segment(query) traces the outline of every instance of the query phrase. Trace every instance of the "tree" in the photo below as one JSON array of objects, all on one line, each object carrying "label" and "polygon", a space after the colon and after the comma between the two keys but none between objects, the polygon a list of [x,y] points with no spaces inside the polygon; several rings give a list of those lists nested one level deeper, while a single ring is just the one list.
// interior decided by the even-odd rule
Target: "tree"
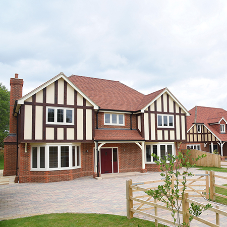
[{"label": "tree", "polygon": [[[180,216],[180,210],[187,186],[187,177],[193,176],[191,172],[189,172],[189,168],[194,167],[189,162],[189,155],[190,150],[187,150],[186,155],[181,154],[180,152],[177,156],[166,154],[166,156],[160,158],[154,154],[151,155],[156,159],[155,163],[159,165],[162,172],[160,175],[164,178],[164,185],[159,185],[157,189],[151,190],[146,191],[147,194],[160,201],[166,204],[167,208],[170,208],[172,213],[171,214],[173,218],[175,226],[188,226],[190,223],[182,223]],[[211,207],[211,204],[207,204],[206,206],[202,206],[191,203],[191,207],[189,207],[189,213],[190,215],[189,220],[191,223],[193,216],[197,216],[201,215],[202,211],[206,210]],[[178,169],[182,167],[182,162],[187,169],[181,173]],[[180,193],[180,182],[179,178],[181,175],[183,179],[181,183],[182,187],[182,191]],[[195,161],[199,160],[207,155],[198,156]],[[172,180],[175,180],[174,187]]]},{"label": "tree", "polygon": [[8,135],[9,131],[9,122],[10,104],[10,93],[5,86],[0,83],[0,147],[3,147],[4,145],[4,141],[3,143],[4,138]]}]

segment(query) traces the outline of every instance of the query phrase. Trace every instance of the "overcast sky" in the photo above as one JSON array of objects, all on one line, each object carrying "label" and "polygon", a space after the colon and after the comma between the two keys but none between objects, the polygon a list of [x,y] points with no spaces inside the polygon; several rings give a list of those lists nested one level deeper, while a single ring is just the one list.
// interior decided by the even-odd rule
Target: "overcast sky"
[{"label": "overcast sky", "polygon": [[156,0],[89,0],[41,0],[37,1],[27,0],[0,0],[0,80],[9,90],[9,81],[17,72],[24,81],[24,94],[62,72],[67,76],[78,75],[107,79],[118,80],[135,89],[145,94],[153,92],[167,86],[183,105],[189,110],[196,105],[227,108],[227,1],[188,0],[172,0],[168,1]]}]

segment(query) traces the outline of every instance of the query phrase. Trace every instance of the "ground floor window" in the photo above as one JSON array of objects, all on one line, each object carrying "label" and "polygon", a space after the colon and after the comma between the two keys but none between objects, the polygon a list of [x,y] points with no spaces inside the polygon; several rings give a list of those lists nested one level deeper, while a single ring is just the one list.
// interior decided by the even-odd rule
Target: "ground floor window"
[{"label": "ground floor window", "polygon": [[201,144],[191,144],[193,145],[189,144],[191,145],[187,145],[187,149],[192,149],[201,150],[200,145]]},{"label": "ground floor window", "polygon": [[45,145],[35,146],[36,145],[32,146],[31,163],[31,170],[39,171],[50,170],[57,170],[79,168],[81,167],[81,155],[80,146],[78,145]]},{"label": "ground floor window", "polygon": [[157,159],[154,157],[150,155],[155,154],[159,157],[163,158],[164,156],[171,155],[175,155],[174,143],[169,143],[171,144],[147,144],[146,147],[146,163],[152,163],[156,161]]}]

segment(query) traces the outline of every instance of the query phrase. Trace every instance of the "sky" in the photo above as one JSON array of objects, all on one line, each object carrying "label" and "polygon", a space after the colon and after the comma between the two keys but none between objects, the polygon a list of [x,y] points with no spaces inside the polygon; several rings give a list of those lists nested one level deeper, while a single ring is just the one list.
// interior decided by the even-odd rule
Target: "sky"
[{"label": "sky", "polygon": [[145,94],[167,87],[180,102],[189,110],[197,105],[215,107],[227,109],[227,1],[187,0],[91,0],[14,0],[1,0],[0,5],[0,82],[10,90],[9,80],[17,73],[24,81],[23,95],[62,72],[67,76],[78,75],[119,81]]}]

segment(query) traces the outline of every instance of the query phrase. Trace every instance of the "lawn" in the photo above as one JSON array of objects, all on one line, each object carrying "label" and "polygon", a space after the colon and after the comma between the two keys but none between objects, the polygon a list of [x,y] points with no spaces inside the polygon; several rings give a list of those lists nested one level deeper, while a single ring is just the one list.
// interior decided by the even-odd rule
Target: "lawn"
[{"label": "lawn", "polygon": [[215,167],[206,167],[196,166],[194,167],[200,170],[204,170],[207,171],[205,170],[210,171],[223,172],[227,172],[227,168],[225,168],[219,167],[221,168]]},{"label": "lawn", "polygon": [[[8,220],[0,221],[0,226],[9,227],[17,226],[18,227],[26,227],[30,226],[35,227],[40,227],[44,226],[47,227],[51,226],[58,227],[79,226],[83,227],[90,226],[94,227],[97,226],[110,226],[108,227],[115,226],[124,226],[139,227],[137,226],[145,227],[147,226],[152,227],[156,225],[152,222],[136,218],[128,219],[124,216],[111,215],[105,214],[80,214],[64,213],[62,214],[48,214],[36,216]],[[158,226],[163,226],[162,224]]]}]

